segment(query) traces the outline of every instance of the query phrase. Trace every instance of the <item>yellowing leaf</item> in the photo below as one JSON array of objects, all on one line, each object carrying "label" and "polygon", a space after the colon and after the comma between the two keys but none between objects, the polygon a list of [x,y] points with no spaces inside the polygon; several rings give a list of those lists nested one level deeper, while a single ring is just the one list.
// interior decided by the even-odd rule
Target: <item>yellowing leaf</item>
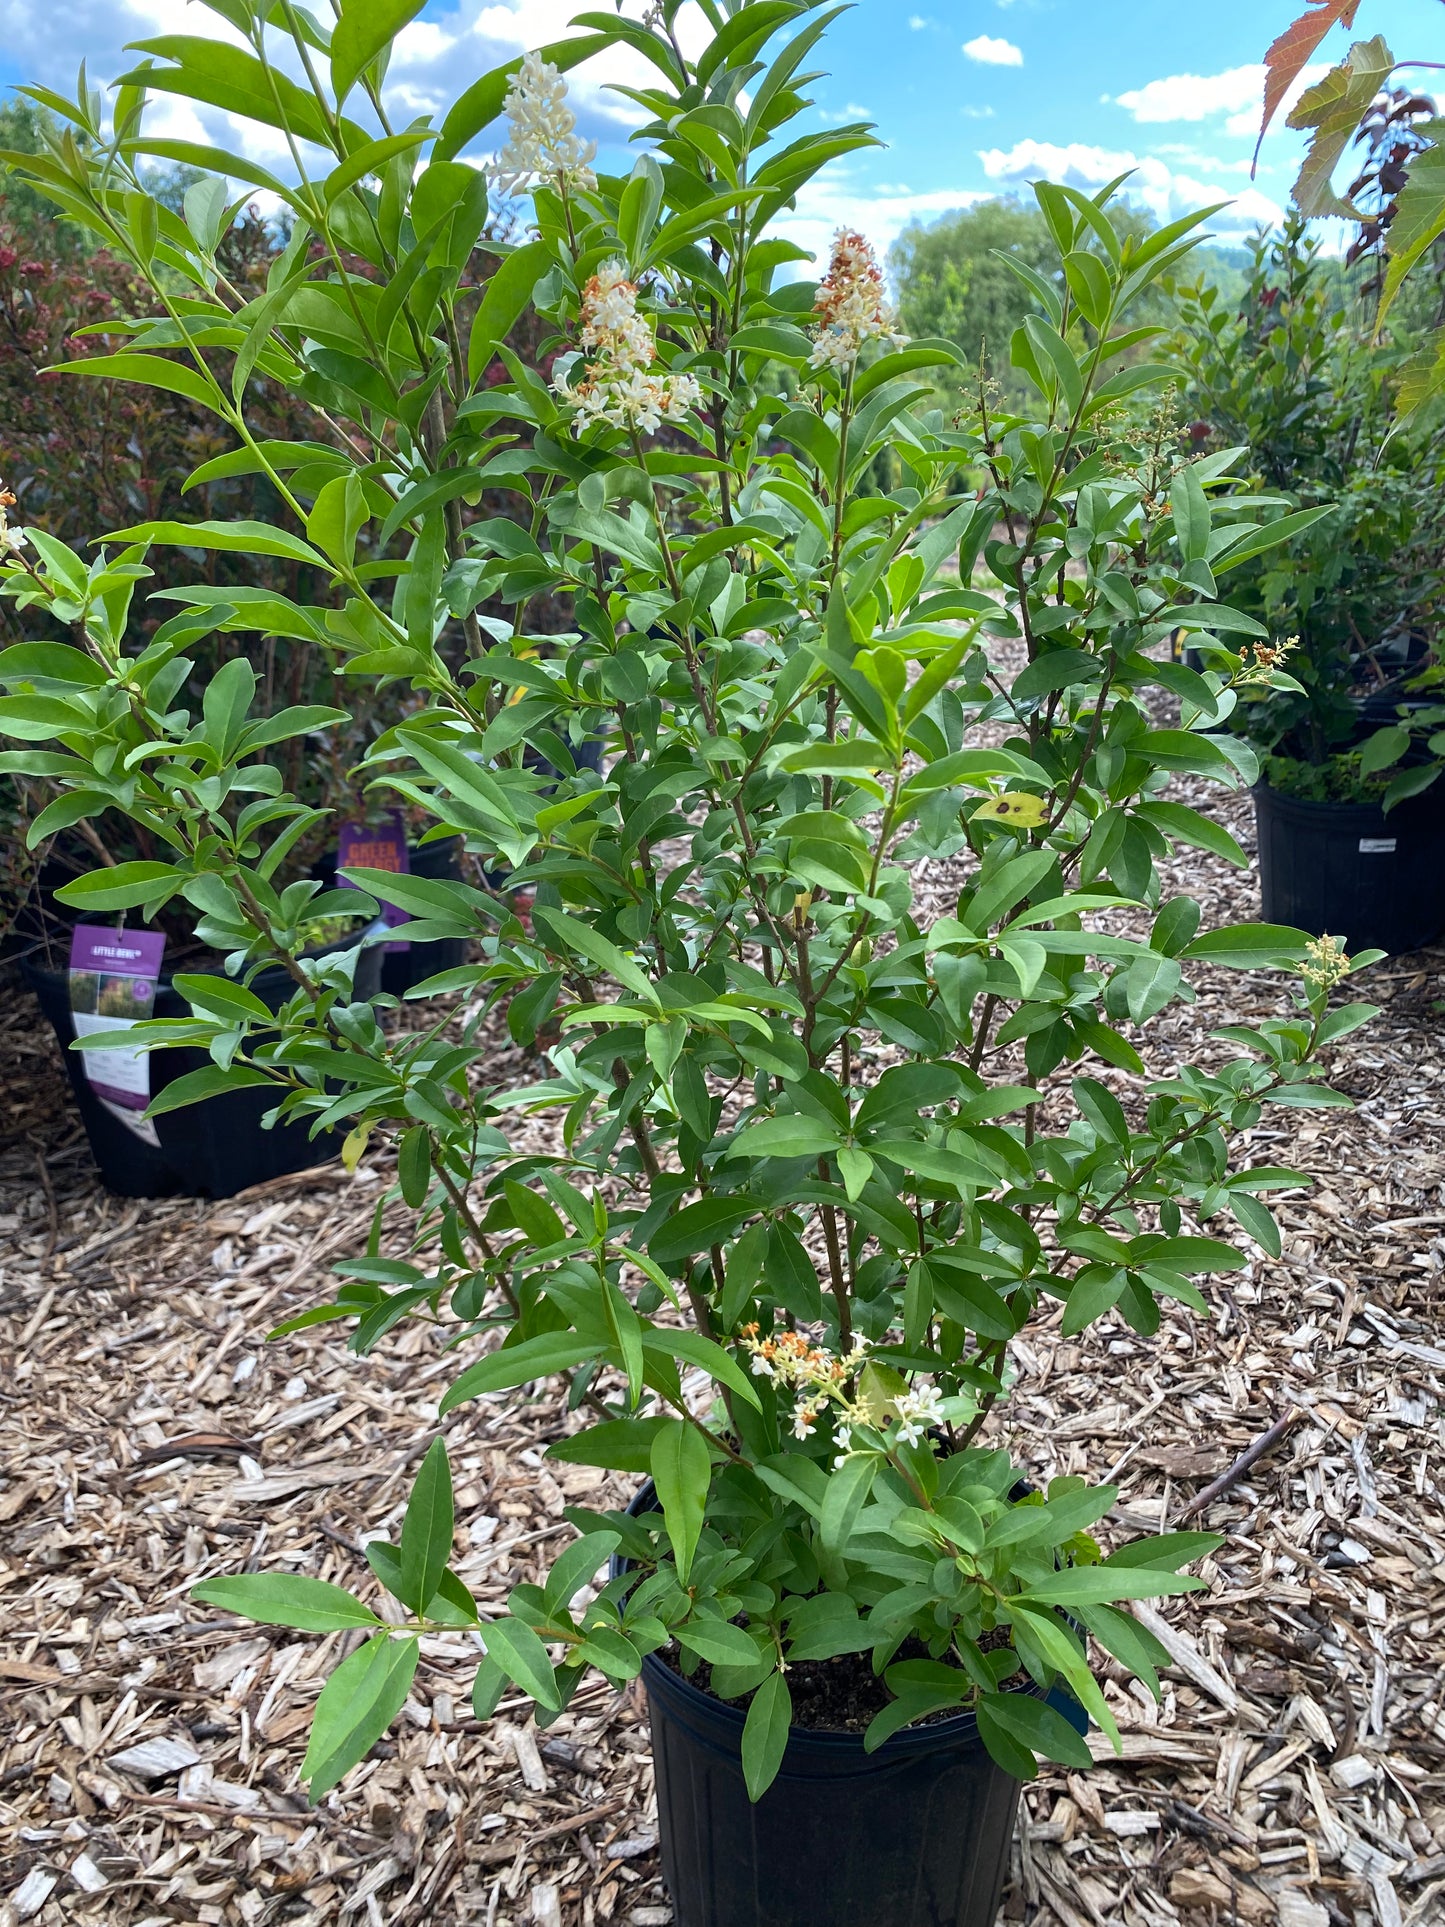
[{"label": "yellowing leaf", "polygon": [[974,812],[971,821],[1003,823],[1010,828],[1026,830],[1041,827],[1047,822],[1049,815],[1049,800],[1024,792],[1014,792],[992,799]]}]

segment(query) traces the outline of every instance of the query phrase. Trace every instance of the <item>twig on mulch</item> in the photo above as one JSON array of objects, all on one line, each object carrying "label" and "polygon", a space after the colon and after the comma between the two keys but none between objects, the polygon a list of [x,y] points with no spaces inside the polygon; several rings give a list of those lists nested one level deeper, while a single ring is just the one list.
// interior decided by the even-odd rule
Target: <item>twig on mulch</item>
[{"label": "twig on mulch", "polygon": [[1213,1502],[1229,1493],[1256,1464],[1276,1447],[1304,1415],[1300,1408],[1294,1407],[1273,1424],[1242,1453],[1227,1470],[1202,1490],[1178,1515],[1182,1523],[1207,1509]]}]

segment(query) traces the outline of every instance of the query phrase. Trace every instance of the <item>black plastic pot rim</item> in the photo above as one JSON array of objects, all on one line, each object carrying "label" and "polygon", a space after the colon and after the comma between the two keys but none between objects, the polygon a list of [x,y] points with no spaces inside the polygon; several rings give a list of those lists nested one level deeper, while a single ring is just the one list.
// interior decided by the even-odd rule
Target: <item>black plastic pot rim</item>
[{"label": "black plastic pot rim", "polygon": [[[870,1754],[865,1751],[862,1732],[791,1726],[787,1746],[790,1763],[795,1753],[817,1752],[835,1760],[855,1754],[860,1764],[876,1763],[883,1765],[904,1755],[952,1748],[962,1744],[982,1744],[975,1712],[971,1710],[900,1729]],[[736,1734],[739,1748],[747,1710],[704,1691],[653,1653],[643,1659],[642,1677],[650,1692],[656,1685],[663,1699],[673,1695],[714,1721],[719,1720]],[[1038,1699],[1048,1696],[1031,1678],[1026,1686],[1010,1689]]]},{"label": "black plastic pot rim", "polygon": [[[815,1749],[834,1760],[855,1752],[860,1762],[885,1762],[903,1755],[969,1744],[983,1745],[975,1711],[969,1710],[900,1729],[871,1754],[864,1752],[862,1732],[789,1726],[788,1753]],[[735,1731],[739,1748],[747,1710],[703,1690],[654,1652],[643,1657],[641,1678],[650,1691],[655,1684],[662,1696],[683,1702],[677,1716],[685,1718],[689,1706]],[[637,1492],[626,1510],[637,1517],[660,1510],[650,1478]],[[1050,1691],[1029,1677],[1026,1684],[1009,1690],[1037,1698],[1046,1699]],[[615,1555],[610,1563],[613,1577],[629,1569],[628,1562]]]},{"label": "black plastic pot rim", "polygon": [[[1264,797],[1292,809],[1342,821],[1352,815],[1367,818],[1372,822],[1389,821],[1394,812],[1385,813],[1380,800],[1347,801],[1335,799],[1304,798],[1276,788],[1261,780],[1253,786],[1252,793],[1257,800]],[[1396,808],[1401,808],[1417,798],[1406,798]],[[1421,799],[1430,795],[1429,790],[1417,793]]]}]

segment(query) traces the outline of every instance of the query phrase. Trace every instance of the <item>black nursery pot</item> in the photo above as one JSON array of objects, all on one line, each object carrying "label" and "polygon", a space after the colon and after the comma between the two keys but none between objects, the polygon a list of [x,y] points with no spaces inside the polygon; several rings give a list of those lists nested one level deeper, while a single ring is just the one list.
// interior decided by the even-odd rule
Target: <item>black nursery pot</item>
[{"label": "black nursery pot", "polygon": [[1286,795],[1261,784],[1254,788],[1264,921],[1342,937],[1349,952],[1378,948],[1394,955],[1433,943],[1445,928],[1445,783],[1443,779],[1430,790],[1399,804],[1386,815],[1378,805],[1311,801]]},{"label": "black nursery pot", "polygon": [[[333,1157],[339,1144],[335,1132],[312,1138],[305,1124],[284,1123],[267,1130],[260,1121],[285,1093],[256,1087],[217,1095],[154,1119],[159,1149],[137,1136],[102,1103],[90,1085],[80,1053],[70,1048],[75,1036],[70,1007],[68,975],[25,958],[20,966],[59,1042],[71,1088],[101,1180],[109,1190],[123,1197],[204,1196],[222,1199],[269,1180],[313,1167]],[[157,1094],[178,1078],[211,1062],[206,1052],[184,1047],[155,1052],[150,1058],[152,1094]],[[250,986],[271,1009],[278,1009],[296,987],[280,965],[260,972]],[[357,999],[369,998],[379,990],[380,950],[371,945],[358,956],[354,983]],[[165,972],[158,983],[152,1012],[156,1017],[183,1018],[193,1014]],[[342,939],[312,954],[325,955],[348,948],[350,939]]]},{"label": "black nursery pot", "polygon": [[[643,1661],[657,1790],[661,1857],[678,1927],[995,1927],[1021,1787],[985,1750],[972,1713],[899,1731],[872,1755],[864,1751],[862,1735],[793,1728],[778,1777],[756,1805],[749,1802],[740,1759],[745,1710],[701,1691],[654,1654]],[[1082,1733],[1087,1719],[1072,1696],[1056,1691],[1049,1699]],[[636,1513],[656,1508],[650,1483],[628,1509]]]}]

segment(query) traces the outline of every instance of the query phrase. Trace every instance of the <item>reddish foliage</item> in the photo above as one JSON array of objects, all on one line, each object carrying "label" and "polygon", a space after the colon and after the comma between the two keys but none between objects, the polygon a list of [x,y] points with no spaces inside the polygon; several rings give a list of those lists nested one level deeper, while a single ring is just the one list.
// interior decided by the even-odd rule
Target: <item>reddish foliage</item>
[{"label": "reddish foliage", "polygon": [[1257,165],[1259,146],[1286,93],[1334,26],[1352,27],[1361,0],[1308,0],[1309,11],[1295,19],[1273,42],[1265,56],[1266,77],[1262,123],[1255,154]]}]

